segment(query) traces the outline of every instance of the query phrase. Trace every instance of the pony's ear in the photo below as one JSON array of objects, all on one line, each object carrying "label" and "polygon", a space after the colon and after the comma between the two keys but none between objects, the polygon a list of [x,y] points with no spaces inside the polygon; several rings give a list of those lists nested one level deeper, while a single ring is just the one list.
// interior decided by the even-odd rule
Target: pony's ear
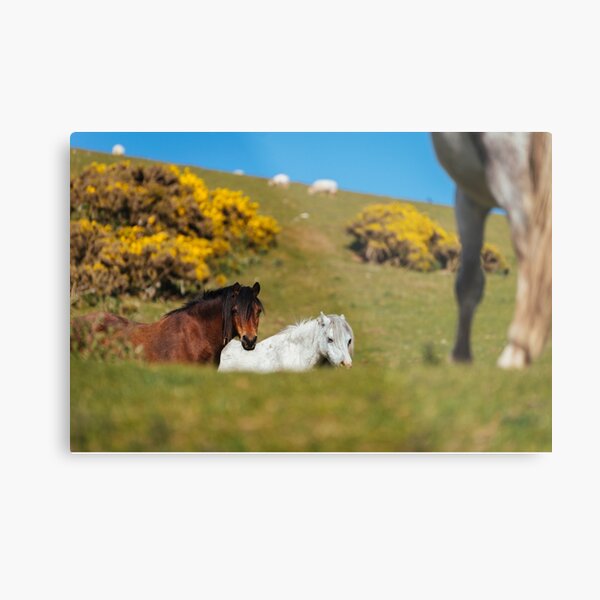
[{"label": "pony's ear", "polygon": [[237,295],[239,292],[241,288],[241,284],[240,286],[239,282],[235,282],[232,287],[232,291],[234,295]]},{"label": "pony's ear", "polygon": [[252,289],[255,297],[257,297],[260,291],[260,284],[259,282],[255,282]]},{"label": "pony's ear", "polygon": [[330,322],[330,319],[321,311],[319,316],[318,319],[319,324],[324,327]]},{"label": "pony's ear", "polygon": [[343,314],[339,315],[341,316],[341,319],[345,321],[346,319],[345,320],[345,315]]}]

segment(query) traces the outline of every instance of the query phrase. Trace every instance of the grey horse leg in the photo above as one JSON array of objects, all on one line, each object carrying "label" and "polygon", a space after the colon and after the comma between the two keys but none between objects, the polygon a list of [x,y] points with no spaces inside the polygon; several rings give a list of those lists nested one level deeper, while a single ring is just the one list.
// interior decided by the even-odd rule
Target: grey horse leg
[{"label": "grey horse leg", "polygon": [[518,264],[516,301],[513,319],[508,332],[508,342],[497,362],[502,368],[521,368],[527,365],[540,354],[548,336],[551,319],[551,148],[540,147],[539,143],[550,144],[549,137],[533,138],[539,134],[484,137],[488,155],[486,170],[488,184],[499,206],[506,210]]},{"label": "grey horse leg", "polygon": [[453,360],[459,362],[470,362],[472,358],[470,341],[472,320],[476,308],[483,296],[485,280],[480,258],[483,241],[484,228],[489,209],[477,204],[459,188],[457,188],[455,208],[456,218],[462,246],[460,267],[456,278],[455,291],[459,307],[459,316],[457,334],[452,356]]},{"label": "grey horse leg", "polygon": [[511,235],[517,258],[517,290],[514,316],[508,331],[508,342],[496,363],[503,368],[522,368],[529,364],[531,359],[527,341],[527,332],[529,328],[528,317],[525,310],[528,296],[531,292],[530,278],[528,264],[530,260],[528,245],[529,238],[527,224],[527,216],[524,211],[522,203],[507,204],[507,215],[511,229]]}]

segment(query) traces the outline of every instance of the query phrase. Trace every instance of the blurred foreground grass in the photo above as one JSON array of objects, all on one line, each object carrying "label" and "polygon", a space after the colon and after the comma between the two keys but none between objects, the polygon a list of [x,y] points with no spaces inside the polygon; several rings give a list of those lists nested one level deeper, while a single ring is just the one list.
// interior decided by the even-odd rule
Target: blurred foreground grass
[{"label": "blurred foreground grass", "polygon": [[71,368],[78,374],[72,385],[71,439],[73,450],[140,451],[511,451],[550,450],[550,383],[542,368],[535,367],[528,373],[505,373],[488,366],[475,370],[462,366],[417,366],[405,371],[367,367],[350,370],[321,369],[309,374],[279,374],[275,376],[254,374],[219,374],[209,367],[95,363],[73,359]]}]

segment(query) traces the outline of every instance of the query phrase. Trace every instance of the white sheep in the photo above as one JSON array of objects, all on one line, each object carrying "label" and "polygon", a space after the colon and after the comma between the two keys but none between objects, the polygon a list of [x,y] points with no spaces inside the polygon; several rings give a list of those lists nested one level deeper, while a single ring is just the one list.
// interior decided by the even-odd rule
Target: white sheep
[{"label": "white sheep", "polygon": [[308,193],[312,195],[313,194],[322,192],[327,193],[331,195],[335,195],[338,190],[338,185],[336,181],[328,179],[317,179],[308,189]]},{"label": "white sheep", "polygon": [[275,175],[269,180],[268,184],[271,186],[281,187],[284,188],[288,188],[290,183],[290,179],[288,175],[281,173]]},{"label": "white sheep", "polygon": [[117,144],[113,146],[112,150],[112,154],[114,155],[121,156],[125,154],[125,150],[124,146],[120,144]]}]

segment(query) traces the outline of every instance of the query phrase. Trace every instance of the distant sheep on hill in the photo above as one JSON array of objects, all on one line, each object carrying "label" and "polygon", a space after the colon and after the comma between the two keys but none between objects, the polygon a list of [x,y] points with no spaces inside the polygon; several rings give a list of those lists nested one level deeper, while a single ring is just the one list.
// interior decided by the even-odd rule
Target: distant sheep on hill
[{"label": "distant sheep on hill", "polygon": [[314,181],[308,189],[308,193],[312,195],[316,193],[327,193],[331,195],[335,195],[338,190],[338,185],[336,181],[328,179],[321,179]]},{"label": "distant sheep on hill", "polygon": [[288,188],[290,183],[290,179],[288,175],[280,173],[275,175],[269,180],[268,184],[271,186],[281,187],[284,188]]},{"label": "distant sheep on hill", "polygon": [[125,154],[125,150],[124,146],[120,144],[117,144],[113,146],[112,150],[112,154],[117,156],[121,156]]}]

